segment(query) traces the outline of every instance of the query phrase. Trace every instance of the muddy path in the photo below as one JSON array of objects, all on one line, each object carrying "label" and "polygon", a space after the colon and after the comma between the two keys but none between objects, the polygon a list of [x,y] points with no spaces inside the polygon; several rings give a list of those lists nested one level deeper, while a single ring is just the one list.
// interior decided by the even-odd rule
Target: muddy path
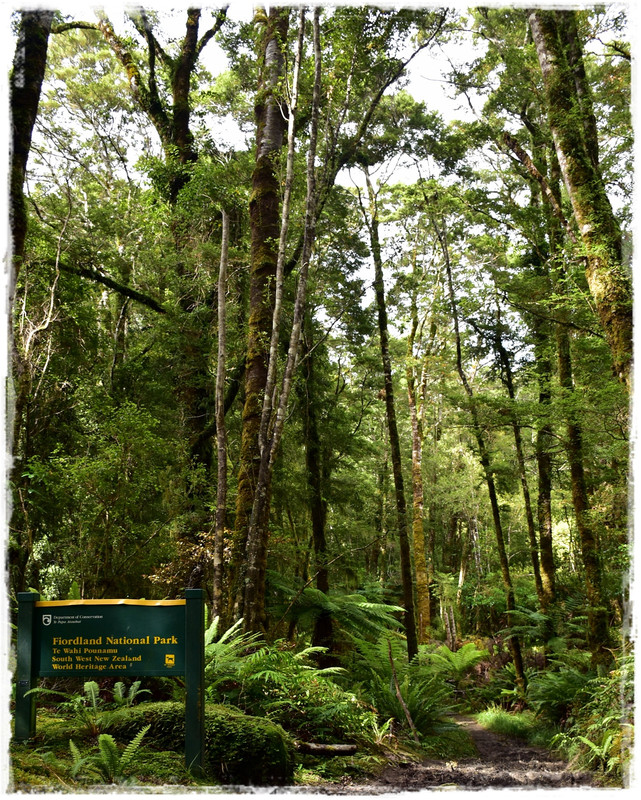
[{"label": "muddy path", "polygon": [[478,751],[478,756],[462,759],[456,762],[428,760],[418,763],[405,763],[387,767],[374,783],[356,785],[347,783],[323,788],[323,794],[377,794],[412,791],[441,787],[446,788],[476,789],[499,788],[559,788],[596,786],[590,774],[571,770],[566,763],[555,758],[546,750],[529,745],[519,740],[507,738],[486,730],[472,719],[459,716],[455,721],[467,730]]}]

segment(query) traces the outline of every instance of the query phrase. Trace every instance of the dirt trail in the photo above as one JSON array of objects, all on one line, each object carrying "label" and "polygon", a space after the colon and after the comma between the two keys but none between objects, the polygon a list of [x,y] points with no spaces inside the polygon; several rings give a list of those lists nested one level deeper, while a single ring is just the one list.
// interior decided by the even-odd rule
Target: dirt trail
[{"label": "dirt trail", "polygon": [[466,758],[453,763],[431,760],[387,767],[375,784],[361,785],[344,784],[334,787],[325,787],[322,792],[330,794],[377,794],[418,790],[436,787],[474,789],[512,787],[531,788],[542,787],[546,788],[587,787],[595,785],[590,774],[571,770],[565,762],[556,759],[545,750],[528,745],[519,740],[509,739],[486,730],[472,719],[460,717],[455,721],[467,730],[478,751],[478,757]]}]

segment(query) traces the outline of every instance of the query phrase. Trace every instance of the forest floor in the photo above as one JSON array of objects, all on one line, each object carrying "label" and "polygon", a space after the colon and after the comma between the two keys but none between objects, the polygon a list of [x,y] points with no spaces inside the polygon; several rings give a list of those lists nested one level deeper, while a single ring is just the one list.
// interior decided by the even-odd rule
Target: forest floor
[{"label": "forest floor", "polygon": [[544,749],[532,746],[518,739],[510,738],[488,731],[471,718],[459,717],[455,721],[468,732],[478,751],[478,756],[461,759],[455,762],[428,760],[415,763],[405,762],[388,766],[375,781],[355,784],[345,782],[315,788],[323,794],[359,795],[414,791],[436,787],[470,789],[517,787],[525,789],[541,788],[594,787],[598,785],[590,773],[572,770],[567,763],[557,759]]}]

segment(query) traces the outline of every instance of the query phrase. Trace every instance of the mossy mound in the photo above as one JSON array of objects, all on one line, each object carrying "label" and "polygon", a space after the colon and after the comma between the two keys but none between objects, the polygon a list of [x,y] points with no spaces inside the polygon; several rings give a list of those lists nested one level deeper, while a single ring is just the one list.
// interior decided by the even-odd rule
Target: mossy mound
[{"label": "mossy mound", "polygon": [[[208,772],[223,783],[249,785],[280,785],[292,782],[294,765],[292,742],[283,728],[265,719],[249,716],[236,709],[220,705],[207,705],[205,712],[206,766]],[[185,711],[183,704],[174,702],[145,703],[118,713],[112,720],[110,730],[117,738],[129,742],[143,726],[151,726],[145,737],[145,742],[164,750],[184,751]]]}]

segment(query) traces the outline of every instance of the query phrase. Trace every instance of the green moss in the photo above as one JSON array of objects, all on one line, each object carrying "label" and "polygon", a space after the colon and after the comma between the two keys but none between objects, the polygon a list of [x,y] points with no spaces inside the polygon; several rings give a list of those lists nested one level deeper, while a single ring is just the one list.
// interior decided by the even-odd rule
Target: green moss
[{"label": "green moss", "polygon": [[[249,716],[227,706],[207,705],[205,715],[206,748],[207,754],[207,771],[222,782],[263,785],[278,785],[291,781],[293,776],[293,748],[290,739],[282,728],[265,719]],[[184,706],[178,703],[167,702],[144,704],[124,711],[114,719],[111,729],[114,735],[128,742],[138,730],[146,725],[151,725],[145,740],[163,750],[174,750],[182,754],[184,746]]]}]

